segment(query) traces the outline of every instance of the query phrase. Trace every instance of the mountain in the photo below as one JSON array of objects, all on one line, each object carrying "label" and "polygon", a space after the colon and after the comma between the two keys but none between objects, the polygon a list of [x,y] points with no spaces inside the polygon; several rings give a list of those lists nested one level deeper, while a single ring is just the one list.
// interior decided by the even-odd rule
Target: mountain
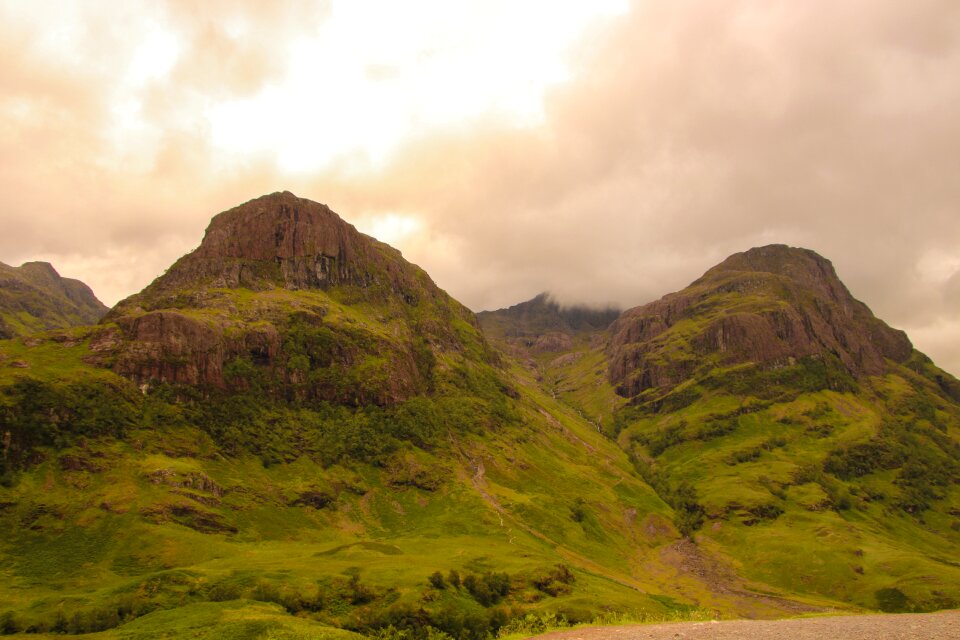
[{"label": "mountain", "polygon": [[424,271],[406,262],[397,250],[360,233],[325,206],[284,192],[261,197],[215,216],[198,248],[182,258],[142,292],[119,303],[103,321],[109,329],[100,333],[91,346],[112,369],[140,385],[186,384],[210,391],[243,391],[256,384],[275,396],[326,400],[343,404],[392,405],[429,389],[436,353],[461,354],[472,348],[480,359],[496,358],[477,331],[473,314],[438,288]]},{"label": "mountain", "polygon": [[579,415],[596,429],[602,429],[605,420],[609,421],[622,400],[614,394],[604,374],[607,367],[603,346],[607,343],[608,328],[620,315],[620,310],[614,307],[592,307],[585,305],[561,305],[547,293],[542,293],[532,299],[504,309],[480,312],[476,316],[486,336],[501,350],[534,374],[537,383],[553,397],[565,396]]},{"label": "mountain", "polygon": [[478,312],[477,318],[485,334],[498,341],[501,345],[534,353],[565,351],[571,347],[576,336],[605,330],[620,314],[620,310],[614,307],[594,308],[584,305],[562,306],[547,293],[542,293],[530,300],[501,310]]},{"label": "mountain", "polygon": [[725,589],[691,601],[684,590],[706,590],[704,578],[688,566],[692,559],[726,566],[724,558],[685,546],[673,522],[673,511],[639,475],[625,452],[488,343],[474,316],[393,249],[359,233],[322,204],[277,192],[214,216],[200,245],[140,293],[118,304],[99,324],[0,344],[0,526],[8,533],[0,547],[0,629],[61,632],[110,629],[108,638],[227,633],[231,637],[343,635],[405,629],[417,639],[440,630],[454,637],[480,640],[506,624],[523,625],[555,615],[585,621],[610,611],[636,611],[651,617],[696,616],[699,605],[759,617],[844,606],[818,597],[798,600],[727,573],[718,579]]},{"label": "mountain", "polygon": [[78,280],[61,277],[48,262],[28,262],[17,268],[0,263],[0,339],[43,331],[96,323],[107,311],[106,307],[98,300],[88,286]]},{"label": "mountain", "polygon": [[284,192],[258,198],[213,217],[201,244],[140,293],[118,304],[97,324],[0,342],[0,529],[0,632],[105,632],[100,637],[304,637],[483,640],[498,632],[530,633],[561,620],[768,617],[865,609],[927,610],[960,604],[960,487],[957,383],[851,297],[825,259],[803,250],[771,246],[732,257],[683,291],[614,318],[610,310],[565,309],[544,297],[477,318],[395,250],[362,234],[325,206]]},{"label": "mountain", "polygon": [[[715,549],[734,560],[743,576],[799,594],[818,594],[885,610],[924,610],[955,606],[960,599],[960,571],[953,560],[960,551],[960,403],[958,381],[913,348],[905,334],[886,325],[848,292],[829,261],[809,250],[773,245],[733,255],[681,291],[624,312],[610,327],[603,344],[555,356],[543,379],[561,381],[554,394],[617,439],[640,473],[674,509],[676,524],[703,548]],[[565,361],[573,356],[590,367]]]},{"label": "mountain", "polygon": [[635,399],[654,399],[692,378],[702,377],[712,369],[745,365],[767,370],[796,367],[821,370],[837,377],[837,385],[846,377],[858,378],[886,374],[894,364],[904,364],[914,352],[906,335],[875,318],[865,304],[855,300],[837,276],[831,263],[812,251],[771,244],[731,256],[682,291],[624,313],[612,329],[610,377],[620,394]]}]

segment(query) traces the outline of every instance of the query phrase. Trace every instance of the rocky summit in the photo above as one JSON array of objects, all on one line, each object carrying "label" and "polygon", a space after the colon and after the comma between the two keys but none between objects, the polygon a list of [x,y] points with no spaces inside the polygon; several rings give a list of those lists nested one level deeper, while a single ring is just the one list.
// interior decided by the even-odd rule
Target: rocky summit
[{"label": "rocky summit", "polygon": [[[412,268],[395,249],[361,233],[325,205],[297,197],[289,192],[278,192],[255,199],[214,216],[199,247],[176,262],[159,278],[142,292],[120,303],[113,316],[135,306],[150,309],[180,301],[184,290],[194,291],[199,287],[262,290],[280,287],[292,290],[351,286],[367,292],[367,297],[392,294],[403,297],[408,304],[415,304],[421,295],[438,296],[439,291],[422,271]],[[196,306],[203,304],[202,300],[186,301]]]},{"label": "rocky summit", "polygon": [[[627,311],[561,305],[546,295],[477,318],[395,250],[359,232],[324,205],[283,192],[258,198],[214,216],[199,246],[102,318],[88,291],[41,265],[0,269],[2,300],[16,299],[17,334],[0,343],[0,634],[97,634],[97,638],[330,638],[336,640],[482,640],[590,621],[703,619],[717,616],[766,618],[866,610],[923,611],[960,607],[960,385],[852,296],[826,259],[809,250],[773,245],[734,254],[683,290]],[[62,314],[49,324],[41,318],[48,307]]]},{"label": "rocky summit", "polygon": [[[438,288],[424,271],[404,260],[398,251],[359,232],[326,206],[283,192],[261,197],[214,216],[199,247],[181,259],[142,292],[119,303],[102,321],[106,329],[92,343],[102,362],[141,385],[172,383],[227,389],[248,384],[244,378],[230,375],[230,367],[249,367],[272,380],[277,393],[314,396],[342,402],[396,403],[428,385],[424,358],[431,350],[464,351],[465,342],[455,323],[475,323],[473,315]],[[378,312],[379,326],[360,321],[351,309],[359,305]],[[305,352],[292,353],[293,335],[310,334]],[[302,357],[306,357],[313,370],[324,369],[328,375],[305,376]]]},{"label": "rocky summit", "polygon": [[684,290],[625,312],[611,328],[610,353],[610,377],[620,394],[630,398],[645,394],[645,398],[662,394],[692,378],[706,375],[714,368],[748,364],[762,368],[794,367],[801,361],[815,361],[856,378],[866,375],[881,375],[889,369],[888,362],[904,363],[914,351],[906,335],[875,318],[867,306],[853,297],[836,274],[831,262],[810,250],[771,245],[736,254],[711,269]]}]

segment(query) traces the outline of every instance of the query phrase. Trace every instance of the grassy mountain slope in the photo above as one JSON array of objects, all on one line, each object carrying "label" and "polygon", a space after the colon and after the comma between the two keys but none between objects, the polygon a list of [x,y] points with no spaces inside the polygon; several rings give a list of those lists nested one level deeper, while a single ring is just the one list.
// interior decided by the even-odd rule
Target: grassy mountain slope
[{"label": "grassy mountain slope", "polygon": [[[432,613],[431,621],[455,633],[463,623],[484,631],[501,617],[543,607],[586,619],[607,609],[666,612],[692,604],[670,596],[673,567],[658,555],[678,540],[669,509],[635,473],[623,451],[546,395],[526,392],[509,402],[510,419],[478,428],[451,423],[436,441],[418,446],[403,438],[374,452],[352,450],[328,461],[322,448],[274,462],[254,447],[228,453],[207,426],[194,424],[184,404],[140,392],[116,374],[83,363],[91,344],[76,333],[77,342],[52,340],[29,348],[14,340],[15,354],[37,366],[3,370],[5,407],[21,409],[26,402],[15,394],[31,376],[62,401],[77,382],[96,378],[108,402],[128,408],[100,418],[97,425],[117,429],[109,435],[61,427],[50,443],[34,445],[29,462],[9,476],[0,496],[3,529],[0,600],[7,603],[16,626],[46,629],[90,630],[174,607],[237,599],[280,603],[289,613],[302,613],[322,624],[361,630],[403,621],[421,608]],[[464,576],[506,572],[509,577],[509,594],[479,603],[465,588],[432,589],[426,579],[436,570],[447,576],[452,569]],[[297,429],[301,438],[328,437],[286,413],[282,429]],[[747,613],[770,615],[782,610],[774,603],[741,603]],[[342,413],[339,420],[350,424],[372,409]],[[271,430],[276,414],[257,426]],[[419,411],[443,399],[421,400]],[[742,606],[732,597],[723,606]]]},{"label": "grassy mountain slope", "polygon": [[284,193],[262,197],[214,217],[202,244],[141,293],[121,303],[99,324],[0,342],[0,604],[0,633],[97,633],[104,638],[197,637],[333,637],[405,631],[408,638],[484,638],[533,614],[558,611],[573,621],[616,612],[687,616],[694,611],[756,617],[856,608],[928,609],[955,605],[958,581],[958,384],[850,297],[821,257],[784,248],[733,258],[678,295],[622,314],[616,323],[571,321],[545,299],[480,318],[507,356],[490,346],[476,318],[394,250],[359,233],[324,206]]},{"label": "grassy mountain slope", "polygon": [[60,277],[50,264],[42,262],[28,262],[16,268],[0,263],[0,339],[52,329],[65,328],[95,323],[107,312],[107,308],[99,301],[85,284],[77,280]]},{"label": "grassy mountain slope", "polygon": [[431,627],[458,638],[481,638],[529,612],[559,611],[576,620],[615,610],[679,615],[699,605],[731,614],[766,616],[838,606],[825,598],[786,599],[769,587],[735,576],[723,552],[687,548],[673,523],[677,515],[638,474],[626,452],[541,387],[529,372],[491,349],[470,313],[397,252],[357,232],[325,207],[286,193],[262,197],[215,217],[202,244],[141,293],[119,304],[99,325],[0,343],[0,433],[4,433],[0,493],[0,617],[0,631],[73,632],[105,630],[105,637],[217,637],[211,625],[235,625],[234,637],[298,637],[312,629],[336,636],[335,628],[367,633],[393,626],[424,638]]},{"label": "grassy mountain slope", "polygon": [[607,343],[607,328],[620,316],[620,310],[612,307],[594,308],[580,305],[562,306],[544,292],[530,300],[505,309],[480,312],[477,317],[484,334],[513,359],[534,373],[536,383],[554,398],[561,398],[582,418],[601,431],[612,422],[613,415],[622,402],[607,379],[607,358],[604,350]]},{"label": "grassy mountain slope", "polygon": [[829,262],[809,251],[773,246],[736,254],[682,291],[624,313],[611,328],[603,348],[582,343],[539,363],[540,376],[564,402],[591,416],[628,452],[639,471],[675,509],[676,523],[703,548],[727,555],[740,575],[798,594],[815,595],[885,610],[923,610],[956,606],[960,599],[960,489],[960,408],[957,381],[912,348],[904,335],[880,322],[842,286]]}]

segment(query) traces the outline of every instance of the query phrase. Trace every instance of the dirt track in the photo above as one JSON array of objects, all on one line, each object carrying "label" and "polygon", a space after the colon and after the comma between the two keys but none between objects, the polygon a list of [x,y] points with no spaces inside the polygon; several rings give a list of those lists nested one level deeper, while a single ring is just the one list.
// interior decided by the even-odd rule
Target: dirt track
[{"label": "dirt track", "polygon": [[744,620],[740,621],[702,622],[586,628],[556,632],[538,636],[539,640],[786,640],[960,640],[960,610],[927,614],[900,614],[826,617],[769,621]]}]

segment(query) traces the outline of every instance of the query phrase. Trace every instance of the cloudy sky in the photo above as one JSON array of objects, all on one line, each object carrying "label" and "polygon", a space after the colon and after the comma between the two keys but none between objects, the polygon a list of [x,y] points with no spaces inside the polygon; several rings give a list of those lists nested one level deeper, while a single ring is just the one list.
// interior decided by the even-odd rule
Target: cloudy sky
[{"label": "cloudy sky", "polygon": [[254,2],[30,2],[0,1],[0,262],[48,259],[66,276],[82,278],[108,305],[141,288],[197,243],[211,215],[264,193],[285,189],[327,204],[356,226],[398,247],[454,296],[476,310],[506,306],[548,289],[569,302],[640,304],[684,286],[731,252],[773,242],[809,247],[830,258],[853,293],[954,374],[960,374],[960,2],[953,0],[595,0],[590,2],[549,0]]}]

